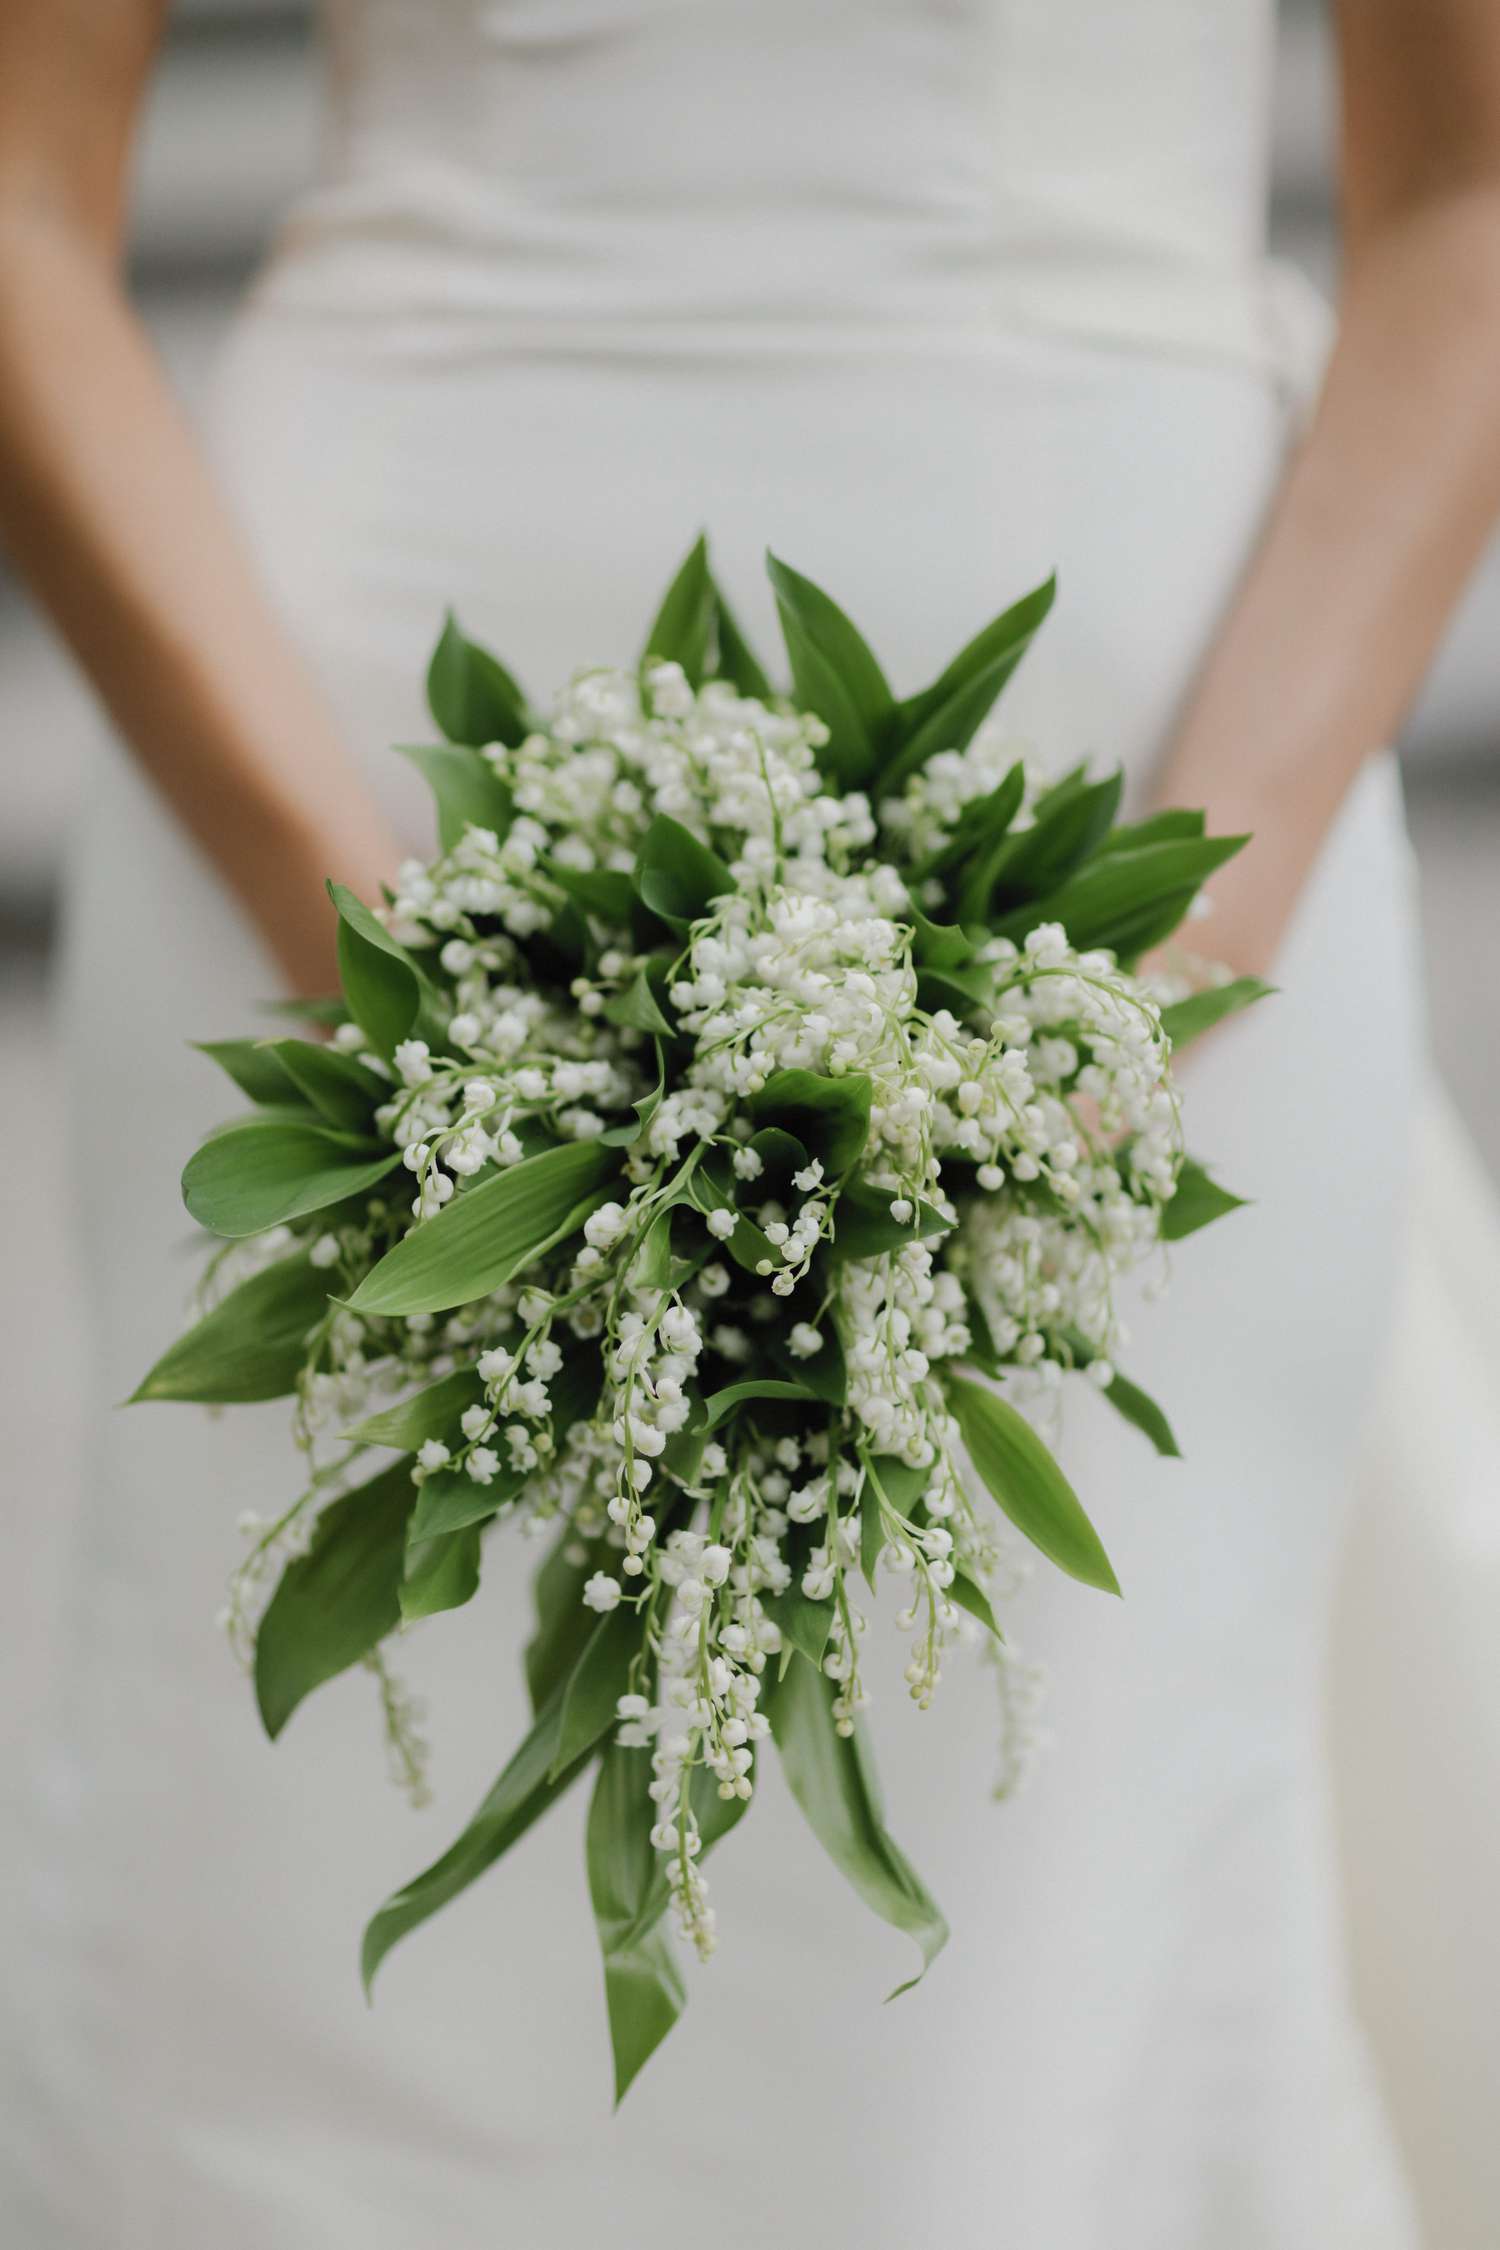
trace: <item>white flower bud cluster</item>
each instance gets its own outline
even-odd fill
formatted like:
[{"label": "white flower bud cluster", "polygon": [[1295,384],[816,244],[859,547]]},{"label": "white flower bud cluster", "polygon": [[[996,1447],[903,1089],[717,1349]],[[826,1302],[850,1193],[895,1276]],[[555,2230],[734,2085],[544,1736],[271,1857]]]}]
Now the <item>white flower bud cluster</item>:
[{"label": "white flower bud cluster", "polygon": [[[751,1796],[768,1661],[781,1655],[783,1602],[819,1605],[835,1725],[850,1735],[864,1704],[858,1574],[900,1577],[911,1696],[930,1702],[946,1657],[1017,1574],[1012,1546],[965,1487],[943,1385],[945,1366],[971,1355],[1050,1391],[1078,1360],[1106,1382],[1125,1338],[1115,1306],[1123,1276],[1153,1250],[1182,1159],[1159,1008],[1107,952],[1076,952],[1055,923],[987,946],[935,990],[920,953],[907,877],[872,854],[877,826],[865,796],[831,791],[817,769],[822,724],[659,666],[579,675],[541,733],[484,753],[515,805],[506,835],[474,825],[436,861],[403,865],[385,921],[451,1004],[444,1037],[409,1036],[386,1064],[351,1024],[334,1045],[387,1082],[375,1124],[403,1157],[385,1201],[258,1246],[269,1257],[302,1242],[341,1297],[408,1226],[429,1224],[477,1179],[520,1164],[540,1147],[642,1125],[579,1231],[493,1295],[449,1315],[366,1321],[333,1304],[310,1344],[296,1412],[305,1445],[459,1369],[478,1378],[450,1428],[422,1438],[413,1478],[463,1475],[538,1535],[555,1529],[588,1611],[639,1617],[641,1650],[619,1703],[617,1742],[649,1752],[652,1829],[681,1926],[704,1955],[716,1934],[703,1871],[705,1808]],[[648,963],[629,877],[650,824],[667,814],[727,863],[733,883],[694,921],[663,914],[647,983],[679,1035],[662,1087],[637,991]],[[923,870],[1016,761],[1015,747],[987,728],[966,749],[937,754],[880,815],[921,902]],[[762,1113],[757,1097],[785,1070],[869,1083],[869,1131],[847,1176],[826,1144]],[[232,1624],[241,1640],[268,1559],[304,1545],[320,1502],[342,1486],[343,1454],[255,1545]],[[1033,1756],[1036,1679],[1011,1653],[1000,1661],[1007,1788]],[[742,1406],[706,1427],[707,1393],[770,1380],[771,1414]],[[381,1674],[393,1757],[417,1739],[409,1708]],[[839,1244],[842,1210],[877,1238],[868,1255]],[[1044,784],[1027,772],[1022,821]]]}]

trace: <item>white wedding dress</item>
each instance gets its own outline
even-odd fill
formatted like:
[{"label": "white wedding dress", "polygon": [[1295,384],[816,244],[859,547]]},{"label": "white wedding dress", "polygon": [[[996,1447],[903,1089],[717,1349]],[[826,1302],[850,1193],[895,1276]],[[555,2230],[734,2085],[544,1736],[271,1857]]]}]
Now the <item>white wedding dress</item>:
[{"label": "white wedding dress", "polygon": [[[602,1994],[581,1859],[581,1796],[391,1959],[368,2012],[355,1973],[362,1919],[455,1834],[520,1735],[527,1553],[497,1538],[477,1604],[410,1638],[402,1664],[430,1705],[438,1804],[417,1819],[384,1784],[372,1685],[358,1672],[319,1692],[273,1751],[213,1626],[238,1514],[292,1490],[282,1410],[112,1409],[179,1325],[191,1272],[176,1177],[200,1130],[234,1103],[187,1040],[251,1028],[274,977],[212,875],[119,754],[100,772],[76,841],[66,984],[81,1221],[96,1338],[91,1469],[68,1582],[68,1692],[20,1986],[34,2001],[9,2069],[17,2250],[745,2249],[816,2242],[848,2250],[1413,2250],[1417,2231],[1349,1997],[1319,1699],[1335,1565],[1396,1273],[1420,1047],[1411,873],[1391,764],[1363,776],[1313,877],[1269,1003],[1191,1063],[1191,1141],[1255,1207],[1180,1254],[1171,1299],[1141,1316],[1133,1372],[1172,1410],[1187,1460],[1165,1464],[1085,1395],[1067,1428],[1067,1458],[1121,1572],[1121,1604],[1039,1572],[1008,1622],[1050,1675],[1050,1755],[1015,1804],[988,1802],[996,1718],[988,1672],[958,1664],[925,1718],[890,1683],[874,1716],[892,1824],[950,1915],[954,1942],[915,1994],[878,2005],[906,1961],[803,1832],[775,1773],[715,1878],[723,1941],[670,2042],[612,2118]],[[387,743],[424,739],[420,679],[446,603],[543,694],[579,662],[631,658],[658,590],[701,525],[746,626],[772,640],[758,557],[768,542],[850,607],[904,689],[920,684],[984,618],[1057,565],[1059,608],[1007,695],[1008,719],[1059,766],[1088,754],[1145,779],[1258,531],[1296,413],[1283,284],[1264,257],[1272,0],[333,0],[324,180],[295,211],[224,352],[208,436],[277,604],[416,845],[430,832]]]}]

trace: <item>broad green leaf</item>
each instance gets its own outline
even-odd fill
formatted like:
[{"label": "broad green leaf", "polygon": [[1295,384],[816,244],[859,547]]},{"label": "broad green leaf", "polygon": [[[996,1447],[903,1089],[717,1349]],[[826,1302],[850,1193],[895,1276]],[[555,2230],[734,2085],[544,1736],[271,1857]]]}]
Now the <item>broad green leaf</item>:
[{"label": "broad green leaf", "polygon": [[412,1453],[430,1439],[452,1440],[464,1410],[482,1401],[484,1387],[475,1366],[458,1369],[398,1405],[360,1422],[348,1435],[363,1445],[392,1447]]},{"label": "broad green leaf", "polygon": [[652,659],[678,662],[694,689],[700,688],[708,673],[716,626],[716,595],[709,568],[706,538],[699,537],[675,576],[646,638],[641,659],[643,667]]},{"label": "broad green leaf", "polygon": [[[661,1855],[650,1845],[650,1829],[657,1816],[648,1793],[649,1755],[611,1743],[605,1748],[588,1823],[587,1846],[590,1887],[605,1960],[607,1994],[616,2067],[616,2104],[679,2014],[685,2001],[669,1939],[660,1926],[671,1899]],[[700,1864],[743,1817],[748,1803],[739,1797],[720,1799],[713,1774],[700,1765],[691,1776],[690,1801],[701,1841]]]},{"label": "broad green leaf", "polygon": [[943,925],[931,921],[912,901],[902,919],[909,921],[913,930],[912,957],[919,968],[951,971],[965,967],[972,962],[976,951],[975,943],[964,930],[955,925]]},{"label": "broad green leaf", "polygon": [[1177,1241],[1245,1205],[1246,1200],[1224,1189],[1213,1180],[1201,1164],[1189,1159],[1182,1165],[1174,1195],[1163,1208],[1161,1226],[1163,1240]]},{"label": "broad green leaf", "polygon": [[800,1068],[776,1071],[747,1105],[753,1118],[792,1131],[823,1164],[827,1184],[840,1179],[860,1157],[868,1139],[872,1089],[869,1077],[855,1072],[835,1079]]},{"label": "broad green leaf", "polygon": [[267,1733],[275,1739],[299,1703],[315,1688],[366,1656],[401,1621],[400,1596],[405,1557],[405,1528],[413,1497],[409,1469],[403,1461],[322,1509],[308,1553],[288,1563],[256,1633],[254,1676],[257,1702]]},{"label": "broad green leaf", "polygon": [[971,639],[930,687],[905,700],[900,708],[903,721],[911,728],[920,727],[962,687],[970,683],[1000,659],[1015,652],[1017,662],[1052,609],[1056,594],[1056,579],[1054,574],[990,621]]},{"label": "broad green leaf", "polygon": [[1172,892],[1120,918],[1111,931],[1110,946],[1122,966],[1129,969],[1145,954],[1171,937],[1190,913],[1199,894],[1197,887],[1185,887]]},{"label": "broad green leaf", "polygon": [[1038,897],[1062,884],[1094,853],[1111,826],[1123,787],[1123,773],[1071,792],[1025,829],[1012,832],[967,868],[959,897],[959,913],[965,921],[988,922],[993,894],[1025,898]]},{"label": "broad green leaf", "polygon": [[360,1194],[385,1177],[400,1161],[397,1151],[312,1123],[250,1117],[208,1138],[189,1161],[182,1178],[183,1199],[192,1217],[211,1232],[230,1238],[249,1236]]},{"label": "broad green leaf", "polygon": [[1015,762],[994,790],[964,806],[949,840],[919,862],[913,872],[918,879],[942,874],[953,866],[997,845],[1007,834],[1023,801],[1025,790],[1025,767],[1021,761]]},{"label": "broad green leaf", "polygon": [[843,611],[816,585],[768,553],[766,565],[777,603],[792,674],[796,704],[824,719],[831,737],[825,754],[844,787],[856,787],[873,772],[895,717],[896,705],[881,669],[865,641]]},{"label": "broad green leaf", "polygon": [[1060,1568],[1085,1584],[1118,1594],[1119,1586],[1103,1548],[1075,1493],[1051,1454],[1026,1418],[997,1394],[961,1377],[948,1377],[947,1395],[975,1472],[1014,1525]]},{"label": "broad green leaf", "polygon": [[728,1210],[736,1220],[733,1233],[721,1243],[714,1237],[715,1249],[725,1251],[743,1270],[755,1274],[767,1261],[778,1270],[783,1262],[777,1250],[760,1228],[737,1209],[727,1167],[712,1159],[698,1163],[681,1186],[681,1199],[705,1216],[719,1210]]},{"label": "broad green leaf", "polygon": [[1206,820],[1202,811],[1183,809],[1168,809],[1135,823],[1123,824],[1111,830],[1099,847],[1103,853],[1136,849],[1149,844],[1191,838],[1200,838],[1205,834]]},{"label": "broad green leaf", "polygon": [[[670,1941],[660,1922],[668,1901],[659,1879],[658,1857],[649,1835],[657,1814],[648,1790],[650,1767],[648,1755],[610,1742],[603,1751],[588,1816],[585,1850],[590,1893],[602,1948],[617,2106],[639,2071],[676,2022],[686,2003],[686,1990]],[[656,1922],[642,1928],[650,1906],[659,1901]]]},{"label": "broad green leaf", "polygon": [[978,1583],[961,1570],[957,1570],[952,1584],[948,1589],[949,1598],[972,1615],[999,1641],[1003,1642],[1003,1636],[988,1596]]},{"label": "broad green leaf", "polygon": [[606,924],[628,927],[636,908],[636,892],[630,876],[623,871],[597,868],[573,869],[549,858],[542,864],[545,875],[577,905]]},{"label": "broad green leaf", "polygon": [[554,1776],[592,1748],[613,1721],[619,1696],[627,1691],[632,1664],[643,1646],[644,1623],[640,1611],[624,1602],[601,1618],[587,1643],[565,1687],[558,1741],[553,1760]]},{"label": "broad green leaf", "polygon": [[313,1042],[289,1039],[275,1042],[266,1051],[273,1053],[293,1087],[335,1128],[358,1133],[371,1132],[374,1109],[390,1098],[391,1087],[366,1067],[338,1049]]},{"label": "broad green leaf", "polygon": [[477,1591],[480,1575],[482,1523],[475,1521],[414,1544],[408,1539],[404,1574],[399,1593],[402,1618],[408,1622],[465,1605]]},{"label": "broad green leaf", "polygon": [[[605,1552],[600,1541],[583,1542],[570,1523],[564,1523],[549,1553],[535,1574],[532,1591],[537,1623],[523,1655],[526,1679],[533,1710],[539,1712],[554,1692],[562,1689],[575,1667],[596,1626],[597,1618],[582,1600],[584,1584],[600,1566]],[[571,1559],[581,1550],[582,1560]]]},{"label": "broad green leaf", "polygon": [[562,1712],[562,1690],[554,1694],[454,1845],[439,1860],[390,1897],[367,1925],[362,1948],[362,1975],[367,1995],[382,1960],[395,1943],[484,1874],[563,1793],[583,1769],[583,1759],[553,1779],[551,1772]]},{"label": "broad green leaf", "polygon": [[1019,940],[1042,922],[1061,921],[1075,947],[1121,946],[1120,934],[1144,909],[1157,907],[1170,896],[1186,891],[1190,897],[1215,869],[1234,855],[1248,839],[1243,837],[1187,838],[1143,846],[1134,850],[1099,854],[1065,884],[997,919],[993,934]]},{"label": "broad green leaf", "polygon": [[716,589],[716,621],[718,652],[717,673],[734,687],[741,696],[769,703],[773,693],[771,683],[742,632],[723,595]]},{"label": "broad green leaf", "polygon": [[734,879],[727,865],[715,852],[669,815],[658,814],[649,825],[639,845],[635,878],[636,891],[646,906],[674,928],[684,930],[707,913],[714,900],[734,890]]},{"label": "broad green leaf", "polygon": [[802,1592],[799,1572],[794,1572],[793,1581],[783,1593],[761,1596],[762,1607],[779,1629],[789,1647],[803,1655],[813,1666],[821,1666],[834,1620],[835,1603],[832,1596],[815,1601]]},{"label": "broad green leaf", "polygon": [[423,971],[372,912],[345,887],[331,882],[327,888],[339,916],[337,943],[340,979],[352,1019],[359,1024],[375,1051],[389,1060],[399,1042],[414,1034],[431,1039],[436,1036],[439,1017],[434,994]]},{"label": "broad green leaf", "polygon": [[479,750],[457,741],[437,746],[399,746],[399,753],[418,768],[432,791],[436,807],[439,842],[444,853],[453,850],[470,827],[478,827],[503,837],[510,825],[513,793]]},{"label": "broad green leaf", "polygon": [[954,1222],[926,1202],[915,1205],[913,1218],[901,1223],[890,1217],[891,1193],[860,1182],[840,1193],[834,1212],[835,1233],[830,1252],[835,1262],[869,1259],[950,1229]]},{"label": "broad green leaf", "polygon": [[485,1523],[522,1491],[526,1472],[501,1470],[489,1484],[479,1484],[457,1468],[432,1471],[418,1485],[416,1503],[408,1524],[407,1541],[409,1550],[426,1541],[434,1541]]},{"label": "broad green leaf", "polygon": [[281,1105],[298,1098],[299,1090],[289,1077],[278,1059],[274,1044],[243,1039],[213,1042],[193,1042],[195,1049],[215,1062],[250,1100],[258,1104]]},{"label": "broad green leaf", "polygon": [[700,1427],[706,1432],[713,1432],[746,1401],[765,1400],[819,1403],[817,1394],[800,1382],[767,1378],[755,1378],[726,1386],[711,1394],[704,1402],[704,1419]]},{"label": "broad green leaf", "polygon": [[1274,993],[1277,988],[1254,976],[1243,976],[1204,990],[1164,1008],[1161,1013],[1162,1026],[1176,1048],[1180,1048],[1229,1016]]},{"label": "broad green leaf", "polygon": [[886,1544],[886,1531],[877,1490],[872,1482],[867,1481],[860,1499],[860,1566],[867,1583],[872,1591],[876,1591],[876,1575],[881,1554]]},{"label": "broad green leaf", "polygon": [[[794,1661],[768,1697],[772,1731],[791,1790],[811,1828],[833,1861],[872,1911],[916,1940],[925,1970],[945,1943],[948,1933],[944,1917],[886,1830],[866,1734],[859,1721],[851,1737],[837,1734],[832,1707],[837,1687],[808,1661]],[[915,1977],[896,1989],[908,1990]]]},{"label": "broad green leaf", "polygon": [[1159,1455],[1169,1458],[1181,1458],[1181,1452],[1170,1424],[1162,1409],[1150,1396],[1123,1376],[1116,1374],[1102,1394],[1121,1416],[1146,1435]]},{"label": "broad green leaf", "polygon": [[617,1153],[589,1141],[559,1146],[504,1170],[451,1200],[434,1218],[417,1224],[366,1276],[348,1302],[360,1314],[398,1316],[452,1309],[489,1294],[525,1268],[540,1253],[583,1223],[593,1205],[589,1198],[618,1164]]},{"label": "broad green leaf", "polygon": [[130,1400],[186,1400],[204,1403],[245,1403],[289,1395],[304,1364],[306,1337],[327,1309],[327,1275],[315,1269],[306,1253],[284,1259],[248,1277],[162,1355]]},{"label": "broad green leaf", "polygon": [[605,1004],[603,1012],[608,1021],[652,1033],[662,1037],[675,1037],[677,1028],[664,1013],[653,989],[647,970],[643,966],[626,989],[612,996]]},{"label": "broad green leaf", "polygon": [[450,742],[481,747],[497,741],[513,748],[523,740],[529,730],[525,696],[511,674],[487,651],[467,638],[450,610],[430,663],[427,680],[428,704],[436,724]]},{"label": "broad green leaf", "polygon": [[882,795],[894,793],[939,750],[965,748],[979,728],[1050,611],[1055,595],[1055,578],[1045,582],[989,623],[958,655],[934,684],[899,707],[898,722],[901,747],[879,776]]}]

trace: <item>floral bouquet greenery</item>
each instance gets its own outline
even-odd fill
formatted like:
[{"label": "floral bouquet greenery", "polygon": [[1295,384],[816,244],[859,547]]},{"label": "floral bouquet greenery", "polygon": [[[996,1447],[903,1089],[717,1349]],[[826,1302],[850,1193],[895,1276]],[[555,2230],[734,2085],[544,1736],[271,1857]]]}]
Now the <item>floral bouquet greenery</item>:
[{"label": "floral bouquet greenery", "polygon": [[334,887],[343,998],[321,1010],[332,1037],[226,1041],[205,1049],[256,1106],[206,1138],[183,1177],[188,1211],[217,1238],[197,1325],[154,1366],[136,1396],[226,1403],[289,1397],[307,1488],[251,1538],[224,1613],[274,1737],[310,1690],[360,1662],[375,1672],[397,1769],[419,1792],[422,1746],[384,1653],[400,1632],[475,1595],[487,1538],[543,1538],[525,1668],[535,1722],[456,1844],[377,1912],[364,1939],[367,1981],[393,1943],[493,1865],[581,1774],[593,1773],[588,1863],[621,2094],[685,2004],[672,1924],[706,1957],[716,1936],[703,1863],[751,1805],[758,1761],[775,1749],[803,1815],[863,1900],[932,1957],[947,1935],[941,1913],[883,1825],[862,1714],[865,1600],[893,1584],[912,1697],[925,1707],[957,1642],[1005,1650],[996,1611],[1022,1542],[1089,1586],[1118,1590],[1101,1543],[1038,1430],[1036,1411],[1076,1372],[1165,1454],[1177,1450],[1163,1412],[1119,1371],[1121,1277],[1237,1202],[1184,1155],[1172,1050],[1266,988],[1242,978],[1177,997],[1135,973],[1243,839],[1211,839],[1190,810],[1117,826],[1120,778],[1040,780],[987,716],[1052,603],[1049,583],[985,627],[930,687],[899,701],[849,618],[811,582],[771,560],[793,691],[776,694],[725,605],[700,541],[669,590],[636,669],[583,671],[541,719],[505,669],[448,622],[427,682],[443,745],[413,751],[437,798],[439,855],[404,865],[378,908]]}]

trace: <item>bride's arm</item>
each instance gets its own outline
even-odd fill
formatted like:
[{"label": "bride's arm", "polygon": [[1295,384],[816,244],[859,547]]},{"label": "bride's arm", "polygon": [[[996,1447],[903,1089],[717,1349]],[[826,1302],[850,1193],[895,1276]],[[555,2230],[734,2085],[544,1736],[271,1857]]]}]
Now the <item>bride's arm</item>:
[{"label": "bride's arm", "polygon": [[368,898],[395,861],[392,841],[350,765],[327,711],[270,611],[121,284],[120,240],[131,131],[166,13],[166,0],[4,0],[0,10],[0,538],[69,641],[143,765],[240,896],[296,988],[326,989],[334,982],[333,934],[322,878],[335,874]]},{"label": "bride's arm", "polygon": [[1216,878],[1208,949],[1240,969],[1268,968],[1317,851],[1366,754],[1393,736],[1500,509],[1500,8],[1491,0],[1339,0],[1346,277],[1337,343],[1310,431],[1293,460],[1254,561],[1194,693],[1158,788],[1162,801],[1208,806],[1218,829],[1255,831],[1256,845]]}]

